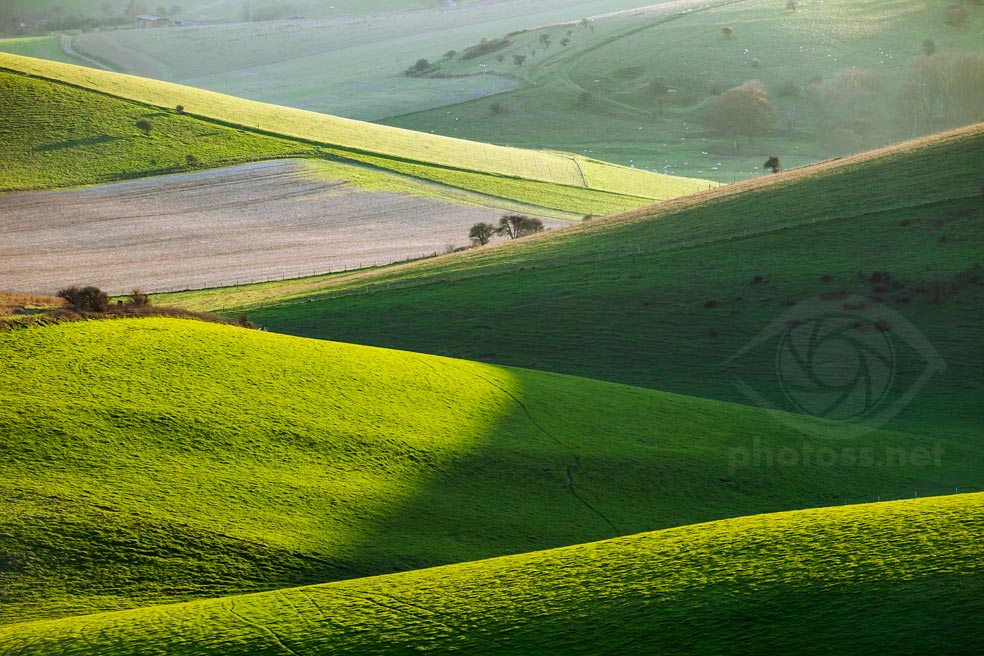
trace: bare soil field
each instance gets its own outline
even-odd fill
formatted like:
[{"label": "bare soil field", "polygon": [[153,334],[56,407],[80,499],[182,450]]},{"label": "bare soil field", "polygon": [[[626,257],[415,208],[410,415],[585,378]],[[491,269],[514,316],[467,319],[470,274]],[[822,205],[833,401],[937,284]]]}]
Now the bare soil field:
[{"label": "bare soil field", "polygon": [[466,246],[469,227],[479,221],[495,222],[505,210],[457,204],[391,192],[362,190],[342,180],[328,182],[315,178],[298,160],[257,163],[224,169],[123,182],[75,190],[0,195],[0,290],[51,294],[68,285],[95,285],[113,293],[125,293],[136,287],[148,291],[211,287],[371,266],[444,251],[447,245]]}]

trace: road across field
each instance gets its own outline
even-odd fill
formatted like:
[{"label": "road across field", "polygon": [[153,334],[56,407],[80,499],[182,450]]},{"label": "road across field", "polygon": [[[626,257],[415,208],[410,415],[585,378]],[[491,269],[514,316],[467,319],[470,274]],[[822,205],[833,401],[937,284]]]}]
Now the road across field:
[{"label": "road across field", "polygon": [[0,195],[0,290],[51,293],[71,284],[94,285],[118,294],[136,287],[150,291],[206,287],[303,275],[382,264],[444,251],[447,244],[466,245],[469,226],[479,221],[496,222],[504,209],[462,205],[398,193],[362,190],[342,180],[327,182],[312,175],[302,161],[262,162],[231,168],[123,182],[77,190]]}]

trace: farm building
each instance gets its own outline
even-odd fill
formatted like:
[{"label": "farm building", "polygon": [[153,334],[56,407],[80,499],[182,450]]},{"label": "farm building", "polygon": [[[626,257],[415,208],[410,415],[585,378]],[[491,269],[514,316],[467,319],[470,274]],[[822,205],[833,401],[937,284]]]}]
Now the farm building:
[{"label": "farm building", "polygon": [[168,19],[152,15],[143,15],[139,16],[136,16],[134,20],[137,28],[148,28],[163,27],[171,25],[171,21]]}]

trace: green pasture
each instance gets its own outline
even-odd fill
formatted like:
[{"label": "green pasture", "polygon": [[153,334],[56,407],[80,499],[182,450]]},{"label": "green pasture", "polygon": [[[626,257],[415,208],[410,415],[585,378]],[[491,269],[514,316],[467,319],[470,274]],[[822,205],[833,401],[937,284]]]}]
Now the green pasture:
[{"label": "green pasture", "polygon": [[976,653],[984,648],[980,626],[982,612],[982,495],[972,494],[744,517],[551,550],[345,582],[127,611],[0,627],[0,649],[12,656],[38,653],[106,654],[405,654],[425,652],[484,654],[740,654],[755,653],[870,654]]}]

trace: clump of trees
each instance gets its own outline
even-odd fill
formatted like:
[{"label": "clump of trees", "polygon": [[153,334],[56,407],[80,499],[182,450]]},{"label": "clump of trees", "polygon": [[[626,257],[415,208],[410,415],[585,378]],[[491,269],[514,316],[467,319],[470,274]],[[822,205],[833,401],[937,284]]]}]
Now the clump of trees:
[{"label": "clump of trees", "polygon": [[711,130],[725,134],[733,138],[735,150],[739,149],[739,136],[746,136],[750,143],[754,136],[766,133],[774,127],[776,119],[774,107],[768,98],[764,87],[759,80],[751,80],[739,86],[731,88],[712,100],[703,114],[703,122]]},{"label": "clump of trees", "polygon": [[477,45],[466,48],[459,58],[461,60],[467,60],[494,53],[510,45],[511,41],[506,37],[493,39],[483,38]]},{"label": "clump of trees", "polygon": [[811,85],[810,92],[818,113],[819,137],[831,149],[838,152],[854,151],[882,142],[887,122],[885,117],[891,115],[886,104],[882,77],[872,70],[859,68],[847,68],[837,71],[828,78]]},{"label": "clump of trees", "polygon": [[779,173],[781,170],[781,166],[780,161],[778,157],[773,155],[774,156],[770,156],[763,166],[763,168],[770,169],[772,170],[773,174]]},{"label": "clump of trees", "polygon": [[946,53],[934,51],[927,55],[924,47],[924,55],[911,61],[899,87],[898,106],[901,118],[913,136],[927,133],[938,127],[951,127],[975,122],[984,117],[984,54],[969,52]]},{"label": "clump of trees", "polygon": [[109,295],[96,287],[92,286],[81,287],[75,286],[71,286],[58,291],[57,296],[65,300],[67,305],[72,309],[81,312],[90,312],[103,313],[107,311],[109,307]]},{"label": "clump of trees", "polygon": [[404,74],[408,76],[418,76],[423,75],[430,71],[433,67],[427,58],[421,58],[416,61],[414,65],[404,71]]},{"label": "clump of trees", "polygon": [[498,226],[482,222],[473,225],[470,230],[469,237],[474,245],[483,246],[489,243],[492,238],[498,236],[504,236],[510,239],[516,239],[544,231],[544,225],[540,219],[519,214],[512,214],[501,216]]}]

